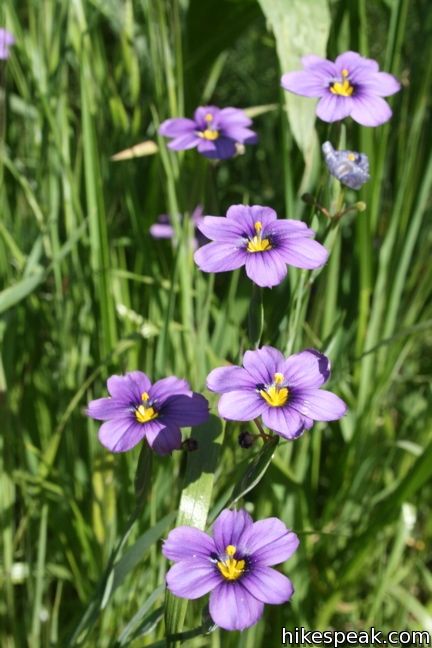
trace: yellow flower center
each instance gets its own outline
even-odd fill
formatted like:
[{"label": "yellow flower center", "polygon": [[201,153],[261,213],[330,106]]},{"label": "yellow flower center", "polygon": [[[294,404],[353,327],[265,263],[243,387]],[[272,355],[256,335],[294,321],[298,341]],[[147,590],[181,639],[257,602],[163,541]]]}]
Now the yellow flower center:
[{"label": "yellow flower center", "polygon": [[224,561],[218,561],[217,566],[220,572],[225,579],[230,581],[237,580],[243,574],[245,570],[246,564],[245,560],[238,560],[234,558],[236,551],[236,547],[232,545],[228,545],[225,550],[227,557]]},{"label": "yellow flower center", "polygon": [[348,79],[349,75],[348,70],[344,69],[341,73],[342,78],[342,82],[335,82],[330,85],[330,91],[334,94],[347,97],[352,95],[354,91],[354,87],[350,83]]},{"label": "yellow flower center", "polygon": [[349,161],[355,161],[356,159],[356,155],[354,153],[350,152],[349,152],[347,156]]},{"label": "yellow flower center", "polygon": [[286,404],[289,395],[289,391],[287,387],[280,387],[284,380],[283,374],[279,373],[274,373],[274,382],[270,386],[265,389],[261,389],[259,392],[262,397],[270,406],[275,407],[280,407]]},{"label": "yellow flower center", "polygon": [[261,239],[262,222],[258,221],[253,225],[257,234],[251,239],[249,239],[247,246],[247,251],[252,253],[265,251],[273,248],[268,238]]},{"label": "yellow flower center", "polygon": [[219,132],[216,130],[210,129],[206,129],[203,131],[199,131],[198,134],[201,138],[211,141],[213,141],[219,138]]},{"label": "yellow flower center", "polygon": [[149,400],[149,395],[147,392],[143,392],[141,396],[142,404],[138,406],[135,410],[135,414],[136,420],[140,423],[145,423],[158,417],[158,413],[152,406],[148,406],[147,404]]}]

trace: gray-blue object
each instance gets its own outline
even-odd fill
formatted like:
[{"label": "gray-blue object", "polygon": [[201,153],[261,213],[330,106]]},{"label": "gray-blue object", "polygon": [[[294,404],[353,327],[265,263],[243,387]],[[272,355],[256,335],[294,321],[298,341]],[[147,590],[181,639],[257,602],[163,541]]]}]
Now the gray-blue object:
[{"label": "gray-blue object", "polygon": [[325,161],[330,174],[337,178],[343,184],[353,189],[357,190],[370,179],[368,158],[365,154],[347,150],[335,150],[330,142],[326,141],[322,146]]}]

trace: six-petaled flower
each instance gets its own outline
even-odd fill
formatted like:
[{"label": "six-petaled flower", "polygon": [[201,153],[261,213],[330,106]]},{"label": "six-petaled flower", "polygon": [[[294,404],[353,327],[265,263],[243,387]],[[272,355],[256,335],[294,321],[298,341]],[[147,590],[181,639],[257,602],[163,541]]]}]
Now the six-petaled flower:
[{"label": "six-petaled flower", "polygon": [[179,598],[196,599],[210,592],[209,613],[215,624],[227,630],[242,630],[256,623],[263,613],[264,604],[282,604],[288,602],[293,593],[293,586],[288,578],[271,567],[285,561],[296,551],[299,543],[297,536],[278,518],[268,518],[254,523],[249,514],[245,510],[235,511],[224,510],[215,521],[211,536],[195,528],[182,526],[171,531],[163,546],[164,555],[176,563],[168,572],[166,577],[168,589]]},{"label": "six-petaled flower", "polygon": [[173,138],[167,146],[173,150],[182,150],[195,148],[204,156],[209,158],[224,159],[233,157],[236,152],[236,143],[243,144],[255,144],[257,140],[255,132],[250,129],[252,122],[241,109],[229,107],[221,109],[214,106],[206,106],[197,108],[194,114],[194,119],[180,118],[173,118],[166,120],[160,125],[159,133],[164,136]]},{"label": "six-petaled flower", "polygon": [[180,428],[197,425],[206,421],[209,416],[208,402],[202,395],[192,392],[187,381],[171,376],[160,380],[152,384],[146,374],[140,371],[132,371],[123,376],[114,375],[107,380],[107,387],[111,397],[93,400],[89,403],[87,409],[88,416],[104,422],[99,431],[99,441],[112,452],[123,452],[132,448],[145,438],[154,451],[160,454],[167,454],[181,447],[181,435]]},{"label": "six-petaled flower", "polygon": [[304,269],[312,269],[320,267],[326,262],[328,255],[326,248],[312,239],[314,232],[299,220],[278,219],[275,211],[269,207],[259,206],[232,205],[228,210],[226,217],[205,216],[199,227],[200,231],[212,241],[195,252],[194,258],[200,269],[206,272],[222,272],[236,269],[245,266],[247,275],[253,282],[262,287],[271,287],[281,283],[287,273],[287,264]]},{"label": "six-petaled flower", "polygon": [[320,98],[316,110],[317,116],[325,122],[334,122],[350,116],[354,120],[365,126],[377,126],[386,122],[391,118],[392,112],[386,101],[382,98],[392,95],[400,90],[400,83],[393,75],[379,71],[378,63],[374,60],[366,58],[355,52],[347,51],[337,57],[335,61],[326,60],[314,55],[309,55],[302,58],[304,70],[283,74],[281,84],[284,89],[302,96]]},{"label": "six-petaled flower", "polygon": [[207,387],[212,391],[222,394],[218,406],[220,416],[226,419],[237,421],[249,421],[261,416],[265,425],[279,435],[288,439],[295,439],[312,426],[314,421],[330,421],[340,419],[345,413],[347,408],[344,402],[335,394],[319,388],[330,378],[330,363],[326,356],[313,349],[309,349],[285,358],[281,352],[271,346],[265,346],[258,350],[248,351],[244,354],[243,367],[233,366],[217,368],[210,372],[207,379]]}]

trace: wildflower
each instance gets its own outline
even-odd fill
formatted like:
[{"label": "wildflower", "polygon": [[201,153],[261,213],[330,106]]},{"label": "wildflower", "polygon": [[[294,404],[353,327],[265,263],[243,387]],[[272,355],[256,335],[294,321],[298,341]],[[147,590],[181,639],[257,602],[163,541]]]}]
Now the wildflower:
[{"label": "wildflower", "polygon": [[0,60],[5,60],[9,58],[10,54],[9,48],[15,44],[15,40],[12,34],[5,29],[0,27]]},{"label": "wildflower", "polygon": [[385,72],[380,72],[377,61],[366,58],[355,52],[347,51],[337,57],[334,62],[313,55],[305,56],[302,60],[305,70],[283,74],[281,84],[284,89],[302,96],[320,98],[316,110],[317,116],[324,121],[331,122],[343,119],[349,116],[360,124],[367,126],[377,126],[386,122],[391,118],[392,112],[384,97],[392,95],[400,90],[400,84],[395,77]]},{"label": "wildflower", "polygon": [[313,349],[308,349],[287,358],[278,350],[269,346],[265,346],[258,350],[245,352],[243,360],[243,367],[235,366],[216,368],[207,377],[207,389],[222,394],[218,407],[220,416],[228,420],[249,421],[261,416],[264,424],[279,435],[288,439],[295,439],[312,426],[314,421],[331,421],[341,418],[346,412],[346,405],[340,398],[331,392],[319,389],[330,377],[330,363],[328,357]]},{"label": "wildflower", "polygon": [[196,109],[193,120],[184,118],[174,118],[164,121],[159,128],[159,134],[173,138],[168,147],[174,150],[181,150],[197,148],[198,152],[209,158],[225,159],[233,157],[236,152],[236,143],[245,144],[255,144],[258,136],[248,127],[253,123],[242,110],[230,107],[221,109],[214,106],[204,106]]},{"label": "wildflower", "polygon": [[[173,225],[172,227],[170,216],[163,214],[159,216],[158,221],[151,226],[149,230],[150,235],[154,238],[161,239],[175,239],[175,231]],[[194,226],[194,236],[192,241],[191,241],[193,249],[196,249],[208,241],[201,233],[198,228],[203,221],[203,209],[201,205],[198,205],[191,214],[191,220]]]},{"label": "wildflower", "polygon": [[167,454],[181,447],[181,436],[180,427],[199,425],[206,421],[209,415],[208,402],[202,395],[192,392],[187,381],[171,376],[160,380],[152,384],[146,374],[140,371],[132,371],[123,376],[113,375],[106,381],[110,397],[93,400],[88,404],[87,415],[94,419],[104,421],[99,430],[99,441],[112,452],[123,452],[132,448],[145,438],[154,451],[160,454]]},{"label": "wildflower", "polygon": [[287,264],[302,268],[311,269],[320,267],[327,261],[328,253],[324,246],[311,239],[315,232],[300,221],[285,219],[278,220],[276,212],[269,207],[259,206],[232,205],[228,210],[226,217],[207,216],[199,226],[200,231],[212,242],[195,251],[194,260],[203,272],[220,272],[232,270],[245,266],[247,276],[255,283],[263,287],[271,287],[281,283],[287,273]]},{"label": "wildflower", "polygon": [[168,571],[166,578],[168,589],[181,598],[196,599],[210,592],[209,611],[214,623],[227,630],[242,630],[256,623],[263,613],[264,603],[281,604],[289,600],[294,592],[291,580],[270,566],[286,561],[295,551],[300,543],[297,537],[279,518],[268,518],[254,523],[249,514],[245,510],[231,511],[225,509],[214,522],[211,536],[193,527],[181,526],[171,531],[163,546],[163,555],[177,563]]},{"label": "wildflower", "polygon": [[357,190],[370,179],[369,170],[369,162],[366,154],[345,150],[335,150],[330,142],[326,141],[322,146],[325,162],[330,174],[337,178],[343,184],[353,189]]}]

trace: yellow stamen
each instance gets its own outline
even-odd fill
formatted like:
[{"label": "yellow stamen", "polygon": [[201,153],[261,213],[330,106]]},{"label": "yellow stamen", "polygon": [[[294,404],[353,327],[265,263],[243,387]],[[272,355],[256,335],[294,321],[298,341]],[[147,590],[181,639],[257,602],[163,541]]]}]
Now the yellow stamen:
[{"label": "yellow stamen", "polygon": [[270,243],[269,239],[261,239],[258,235],[249,240],[247,247],[247,251],[252,253],[265,251],[272,249],[271,243]]},{"label": "yellow stamen", "polygon": [[338,82],[332,83],[330,86],[330,91],[334,94],[347,97],[353,95],[354,87],[350,83],[345,77],[342,83]]},{"label": "yellow stamen", "polygon": [[355,161],[356,157],[356,155],[354,153],[350,152],[347,156],[350,161]]},{"label": "yellow stamen", "polygon": [[216,130],[210,129],[206,129],[206,130],[198,132],[199,137],[211,141],[213,141],[219,138],[219,132]]},{"label": "yellow stamen", "polygon": [[262,223],[260,221],[256,221],[258,222],[255,222],[254,227],[255,231],[259,234],[261,232],[262,228]]},{"label": "yellow stamen", "polygon": [[145,402],[149,400],[149,394],[147,392],[143,392],[141,395],[141,399],[144,403]]},{"label": "yellow stamen", "polygon": [[145,423],[158,417],[158,412],[152,407],[145,407],[144,405],[140,405],[135,409],[135,414],[136,420],[140,423]]},{"label": "yellow stamen", "polygon": [[228,545],[226,548],[226,553],[229,557],[233,557],[235,555],[236,551],[236,547],[232,545]]},{"label": "yellow stamen", "polygon": [[349,71],[347,69],[343,69],[341,73],[342,77],[346,78],[347,77],[349,76]]},{"label": "yellow stamen", "polygon": [[213,121],[213,115],[209,113],[208,112],[205,116],[205,120],[206,122],[210,122]]},{"label": "yellow stamen", "polygon": [[232,545],[228,545],[225,550],[226,554],[229,557],[224,561],[218,561],[217,566],[220,572],[225,579],[230,581],[237,580],[243,574],[245,570],[246,564],[245,560],[238,560],[233,557],[236,552],[236,547]]},{"label": "yellow stamen", "polygon": [[260,394],[269,405],[273,407],[280,407],[286,404],[289,395],[289,391],[287,387],[280,387],[284,380],[283,374],[279,373],[274,373],[274,380],[273,384],[266,389],[263,389],[259,391]]}]

